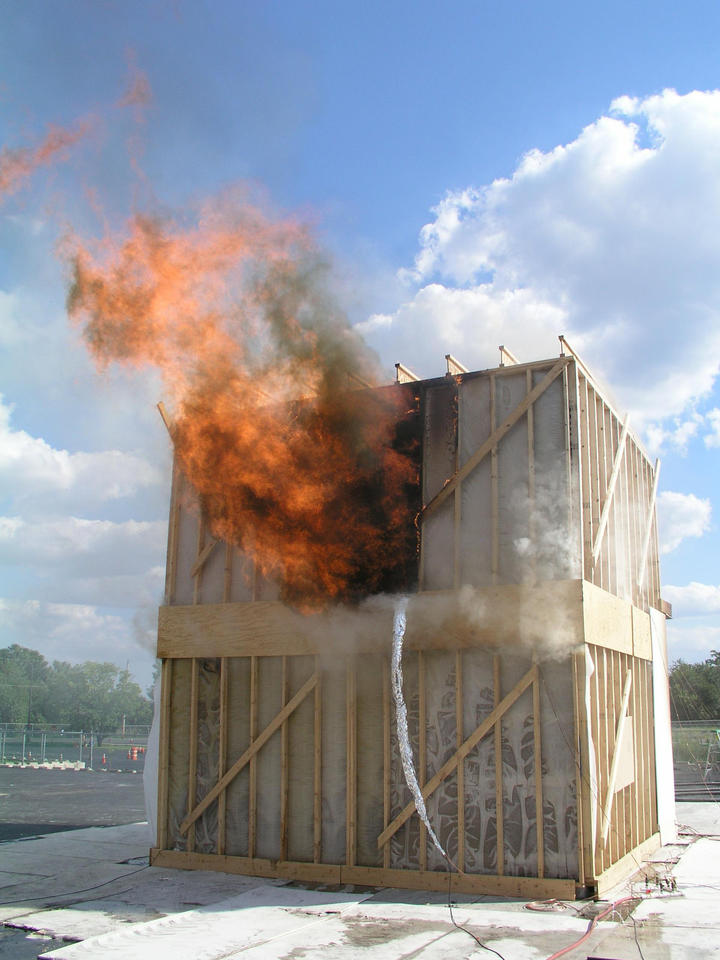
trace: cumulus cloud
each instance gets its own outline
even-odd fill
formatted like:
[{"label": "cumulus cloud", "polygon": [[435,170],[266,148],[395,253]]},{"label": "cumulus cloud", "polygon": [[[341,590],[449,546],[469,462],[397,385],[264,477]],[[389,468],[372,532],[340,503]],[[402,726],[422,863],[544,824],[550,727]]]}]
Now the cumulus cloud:
[{"label": "cumulus cloud", "polygon": [[710,448],[713,447],[720,447],[720,408],[713,408],[707,412],[706,419],[709,429],[704,438],[705,445]]},{"label": "cumulus cloud", "polygon": [[14,643],[38,650],[50,661],[59,660],[77,663],[89,660],[112,662],[123,669],[128,663],[132,674],[145,686],[150,680],[153,660],[153,653],[139,643],[133,619],[89,604],[52,603],[36,600],[19,601],[0,597],[0,630],[7,645]]},{"label": "cumulus cloud", "polygon": [[664,491],[658,495],[657,506],[661,553],[666,554],[676,549],[684,539],[700,537],[709,529],[712,509],[709,499],[702,499],[692,494],[687,494],[671,491]]},{"label": "cumulus cloud", "polygon": [[670,620],[668,624],[668,646],[669,658],[671,662],[681,659],[687,662],[697,662],[707,659],[710,655],[712,650],[720,650],[720,626],[710,625],[686,626]]},{"label": "cumulus cloud", "polygon": [[[416,263],[403,276],[411,286],[404,303],[392,314],[373,317],[364,325],[375,346],[393,346],[399,358],[424,375],[437,374],[443,354],[456,347],[460,360],[470,367],[495,365],[498,343],[505,343],[523,360],[557,353],[556,335],[562,332],[598,373],[610,382],[639,425],[679,416],[713,387],[720,363],[720,232],[720,197],[716,159],[720,149],[720,91],[681,94],[668,90],[646,99],[618,98],[608,113],[585,128],[574,141],[545,152],[530,150],[509,178],[449,193],[433,210],[433,220],[422,229]],[[686,418],[676,440],[682,445],[696,428]]]},{"label": "cumulus cloud", "polygon": [[673,616],[701,615],[720,613],[720,586],[705,584],[694,581],[685,586],[667,585],[663,587],[663,596],[673,604]]},{"label": "cumulus cloud", "polygon": [[6,516],[0,518],[0,564],[33,570],[47,598],[116,606],[133,606],[160,601],[164,567],[163,562],[167,528],[165,522],[90,520],[71,516],[35,521]]},{"label": "cumulus cloud", "polygon": [[87,505],[130,496],[144,489],[161,483],[163,478],[158,468],[140,456],[118,450],[94,452],[73,452],[54,448],[43,439],[13,428],[11,424],[12,406],[5,403],[0,395],[0,498],[6,498],[16,503],[51,499],[53,505],[56,509],[59,501]]}]

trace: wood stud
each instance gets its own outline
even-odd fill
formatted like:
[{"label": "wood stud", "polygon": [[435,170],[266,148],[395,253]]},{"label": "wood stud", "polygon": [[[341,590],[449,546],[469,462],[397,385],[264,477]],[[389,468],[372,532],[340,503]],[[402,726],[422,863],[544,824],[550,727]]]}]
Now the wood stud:
[{"label": "wood stud", "polygon": [[[383,688],[382,692],[383,704],[383,830],[387,829],[391,816],[391,768],[392,764],[391,741],[391,705],[390,692],[391,688],[390,677],[391,668],[389,658],[384,655],[383,660]],[[383,866],[386,868],[390,867],[390,844],[385,844],[383,848]]]},{"label": "wood stud", "polygon": [[[229,667],[228,658],[222,657],[220,661],[219,718],[219,736],[218,779],[222,778],[226,770],[227,758],[228,728],[228,715]],[[227,792],[223,790],[218,799],[217,854],[225,855],[226,835],[226,816]]]},{"label": "wood stud", "polygon": [[533,698],[533,738],[534,760],[535,800],[537,851],[537,876],[541,878],[544,876],[544,819],[543,796],[542,757],[541,721],[540,710],[540,684],[538,672],[532,686]]},{"label": "wood stud", "polygon": [[322,676],[319,656],[315,656],[315,672],[318,678],[314,696],[314,760],[313,783],[313,859],[315,863],[320,863],[322,858]]},{"label": "wood stud", "polygon": [[[418,651],[417,656],[418,685],[418,776],[420,789],[424,786],[427,779],[427,737],[425,655],[423,651]],[[419,846],[419,865],[421,870],[427,870],[427,829],[424,822],[420,821],[419,828],[420,833]]]},{"label": "wood stud", "polygon": [[[192,658],[191,665],[190,711],[189,726],[189,752],[188,775],[188,817],[194,808],[196,801],[197,779],[198,735],[198,705],[199,665],[198,658]],[[187,849],[190,853],[194,850],[195,834],[194,821],[188,830],[187,841]]]},{"label": "wood stud", "polygon": [[[256,849],[257,823],[257,762],[256,753],[250,758],[249,773],[248,826],[248,843],[249,855],[251,859],[255,857]],[[252,747],[257,736],[258,718],[259,659],[256,655],[250,657],[250,693],[249,746]]]},{"label": "wood stud", "polygon": [[356,865],[357,851],[357,697],[356,670],[353,656],[348,656],[346,671],[346,863],[351,866]]},{"label": "wood stud", "polygon": [[[503,778],[502,733],[502,721],[500,716],[494,726],[495,787],[496,787],[496,841],[497,847],[496,860],[498,876],[504,874],[504,801]],[[493,657],[493,685],[494,707],[496,711],[501,700],[501,671],[500,656],[496,653]]]},{"label": "wood stud", "polygon": [[[465,860],[465,769],[464,760],[458,764],[457,771],[457,828],[458,848],[456,858],[456,863],[460,872],[464,871]],[[455,689],[456,711],[456,750],[461,747],[463,740],[464,721],[463,672],[463,655],[461,650],[457,650],[455,654]]]},{"label": "wood stud", "polygon": [[[288,717],[283,722],[280,729],[281,747],[280,808],[280,856],[282,860],[288,860],[288,823],[289,801],[289,736]],[[288,669],[288,657],[283,655],[282,659],[281,694],[281,705],[284,709],[288,701],[289,682]]]}]

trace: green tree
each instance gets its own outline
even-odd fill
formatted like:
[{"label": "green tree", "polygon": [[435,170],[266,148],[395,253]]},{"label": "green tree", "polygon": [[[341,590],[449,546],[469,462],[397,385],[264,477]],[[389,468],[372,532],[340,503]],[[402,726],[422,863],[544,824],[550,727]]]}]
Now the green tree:
[{"label": "green tree", "polygon": [[123,717],[130,724],[150,723],[152,718],[152,702],[132,679],[130,673],[110,663],[88,662],[76,665],[56,660],[51,667],[39,652],[17,645],[0,650],[0,722],[22,723],[41,722],[64,725],[69,729],[91,730],[101,735],[120,727]]},{"label": "green tree", "polygon": [[701,663],[686,663],[680,659],[672,665],[669,678],[670,684],[672,720],[720,720],[720,651],[711,651],[711,656]]},{"label": "green tree", "polygon": [[45,659],[39,652],[13,643],[9,648],[0,649],[0,722],[22,723],[41,722],[45,720],[44,707],[47,684],[50,669]]},{"label": "green tree", "polygon": [[101,733],[117,729],[121,724],[124,715],[127,723],[149,723],[152,716],[152,705],[142,692],[138,684],[133,681],[128,671],[120,670],[115,664],[90,662],[74,665],[62,662],[54,662],[48,684],[48,713],[54,718],[54,722],[63,722],[74,728]]}]

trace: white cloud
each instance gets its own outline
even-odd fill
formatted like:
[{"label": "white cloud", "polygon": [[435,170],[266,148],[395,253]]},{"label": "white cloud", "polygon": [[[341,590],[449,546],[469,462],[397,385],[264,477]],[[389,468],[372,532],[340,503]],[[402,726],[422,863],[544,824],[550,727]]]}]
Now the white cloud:
[{"label": "white cloud", "polygon": [[704,440],[706,446],[710,448],[715,447],[720,447],[720,408],[713,408],[707,412],[706,419],[711,430],[705,435]]},{"label": "white cloud", "polygon": [[720,626],[711,625],[691,626],[679,625],[673,621],[669,621],[667,625],[668,641],[668,657],[670,662],[681,659],[687,662],[699,662],[708,658],[712,650],[720,650]]},{"label": "white cloud", "polygon": [[167,525],[163,522],[89,520],[70,516],[32,522],[19,517],[0,517],[0,564],[21,569],[34,577],[35,589],[41,584],[43,595],[50,600],[67,600],[78,603],[134,607],[147,603],[160,603],[164,573],[164,555]]},{"label": "white cloud", "polygon": [[118,450],[95,452],[74,452],[54,448],[43,439],[32,436],[24,430],[14,430],[11,424],[12,406],[6,405],[0,395],[0,497],[9,498],[15,503],[52,499],[53,508],[57,509],[59,498],[66,503],[73,502],[86,506],[133,495],[139,491],[161,483],[163,478],[158,468],[140,456]]},{"label": "white cloud", "polygon": [[[483,187],[450,192],[434,210],[434,219],[423,228],[414,267],[403,275],[419,287],[394,314],[371,319],[366,328],[374,345],[384,350],[387,343],[401,359],[424,376],[441,372],[443,354],[451,350],[467,365],[475,368],[497,363],[496,345],[504,342],[522,360],[558,353],[556,335],[562,332],[596,372],[609,381],[638,424],[679,416],[712,387],[720,366],[720,193],[716,159],[720,150],[720,91],[680,95],[670,90],[642,100],[623,97],[613,102],[612,115],[601,117],[584,129],[573,142],[547,152],[529,151],[512,175]],[[684,416],[675,427],[674,443],[682,445],[697,428]]]},{"label": "white cloud", "polygon": [[49,661],[58,660],[79,663],[88,660],[113,662],[123,669],[128,663],[132,674],[145,686],[150,680],[153,656],[139,635],[133,618],[106,611],[90,604],[50,603],[35,600],[22,601],[0,598],[0,631],[5,646],[13,643],[39,650]]},{"label": "white cloud", "polygon": [[712,509],[710,501],[693,495],[670,491],[664,491],[658,495],[657,506],[661,553],[665,554],[675,550],[684,539],[692,537],[700,537],[709,529]]},{"label": "white cloud", "polygon": [[673,604],[673,616],[701,615],[720,613],[720,586],[705,584],[694,581],[685,586],[667,585],[663,587],[663,596]]}]

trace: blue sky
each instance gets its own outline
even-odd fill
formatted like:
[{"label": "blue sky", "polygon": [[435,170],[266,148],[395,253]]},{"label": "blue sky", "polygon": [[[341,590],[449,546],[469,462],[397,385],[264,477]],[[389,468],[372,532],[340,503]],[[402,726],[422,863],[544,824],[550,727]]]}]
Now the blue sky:
[{"label": "blue sky", "polygon": [[[94,131],[60,163],[42,168],[0,207],[0,429],[0,644],[18,642],[41,649],[50,659],[112,659],[148,678],[153,617],[161,592],[169,463],[166,436],[153,405],[162,391],[156,378],[112,370],[99,377],[65,316],[66,274],[55,248],[65,223],[90,234],[101,229],[90,199],[96,195],[108,220],[117,224],[133,210],[178,210],[245,178],[262,184],[274,206],[307,217],[335,264],[337,292],[388,368],[400,359],[426,376],[439,374],[448,350],[474,368],[493,364],[501,341],[526,360],[557,353],[556,333],[564,333],[611,388],[662,465],[661,481],[665,593],[677,610],[670,630],[671,656],[699,659],[720,646],[717,467],[720,456],[720,245],[717,159],[720,149],[720,9],[716,3],[578,4],[567,2],[364,3],[294,2],[4,2],[0,40],[0,147],[17,148],[39,140],[49,123],[68,125],[92,115]],[[153,99],[145,111],[117,106],[134,64],[149,80]]]}]

